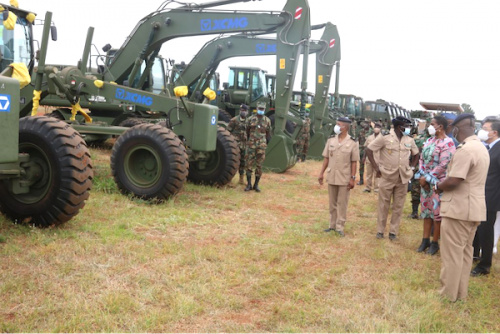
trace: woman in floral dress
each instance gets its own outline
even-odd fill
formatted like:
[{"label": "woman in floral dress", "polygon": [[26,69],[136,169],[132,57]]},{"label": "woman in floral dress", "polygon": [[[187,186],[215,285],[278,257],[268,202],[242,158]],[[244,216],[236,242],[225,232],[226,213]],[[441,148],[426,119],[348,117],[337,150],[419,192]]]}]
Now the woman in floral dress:
[{"label": "woman in floral dress", "polygon": [[[423,236],[422,243],[416,252],[423,252],[428,248],[427,253],[433,255],[437,253],[439,249],[440,225],[441,221],[440,210],[440,195],[434,191],[434,185],[445,178],[447,167],[455,150],[455,146],[453,140],[446,135],[446,131],[448,124],[446,118],[439,116],[435,116],[431,121],[428,131],[431,136],[424,144],[420,158],[419,169],[414,178],[419,180],[421,187],[421,216],[424,220],[423,227]],[[430,243],[430,235],[433,227],[433,241]]]}]

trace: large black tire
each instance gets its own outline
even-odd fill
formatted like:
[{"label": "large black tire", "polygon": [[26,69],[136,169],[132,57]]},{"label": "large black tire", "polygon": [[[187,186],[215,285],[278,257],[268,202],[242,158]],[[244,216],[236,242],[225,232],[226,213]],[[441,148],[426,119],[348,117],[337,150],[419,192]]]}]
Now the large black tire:
[{"label": "large black tire", "polygon": [[122,134],[117,140],[113,148],[111,156],[111,168],[114,179],[120,191],[124,194],[131,194],[136,197],[146,199],[165,200],[178,193],[182,188],[186,180],[188,172],[188,162],[185,148],[178,137],[170,130],[159,125],[144,123],[133,127]]},{"label": "large black tire", "polygon": [[91,158],[87,146],[79,134],[68,124],[54,118],[42,116],[43,117],[25,117],[20,119],[19,126],[19,152],[29,154],[29,162],[20,164],[25,168],[27,175],[21,177],[31,182],[29,193],[14,195],[9,190],[9,180],[0,181],[0,210],[8,217],[18,223],[25,223],[40,227],[45,227],[62,224],[76,215],[84,206],[92,186],[93,172]]},{"label": "large black tire", "polygon": [[188,179],[194,183],[201,184],[205,184],[218,186],[222,186],[230,183],[238,170],[240,161],[239,149],[236,140],[228,131],[221,127],[218,128],[217,136],[216,151],[211,152],[207,152],[207,159],[200,161],[191,161],[190,164]]},{"label": "large black tire", "polygon": [[[295,130],[295,126],[293,122],[289,120],[287,120],[285,125],[285,129],[288,133],[293,134],[294,130]],[[275,119],[275,115],[273,114],[269,116],[270,121],[271,119],[271,124],[274,130]]]},{"label": "large black tire", "polygon": [[221,109],[219,109],[218,112],[218,118],[219,122],[221,121],[227,123],[229,123],[232,118],[231,114],[225,110]]},{"label": "large black tire", "polygon": [[120,122],[119,126],[124,127],[132,127],[141,124],[145,123],[145,121],[143,119],[130,117]]}]

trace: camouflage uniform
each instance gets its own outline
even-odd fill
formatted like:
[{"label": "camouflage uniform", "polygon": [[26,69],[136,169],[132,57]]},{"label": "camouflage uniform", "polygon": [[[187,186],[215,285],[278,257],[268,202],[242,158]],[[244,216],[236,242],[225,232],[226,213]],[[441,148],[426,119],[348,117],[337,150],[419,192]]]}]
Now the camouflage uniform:
[{"label": "camouflage uniform", "polygon": [[305,161],[308,152],[309,142],[310,136],[311,122],[309,117],[306,117],[303,121],[303,125],[299,133],[296,141],[297,149],[297,155],[300,160]]},{"label": "camouflage uniform", "polygon": [[251,190],[251,178],[254,164],[255,166],[255,174],[256,178],[253,190],[260,191],[258,185],[262,172],[262,165],[265,159],[265,153],[267,146],[267,140],[270,136],[271,132],[271,122],[269,118],[265,116],[259,116],[255,114],[248,118],[246,125],[247,125],[247,142],[245,159],[246,163],[246,172],[248,183],[247,187],[245,191]]},{"label": "camouflage uniform", "polygon": [[[410,217],[414,219],[418,219],[418,208],[420,204],[420,188],[421,188],[419,180],[415,179],[415,175],[418,170],[418,168],[414,170],[413,175],[410,182],[411,200],[412,206],[412,212]],[[428,134],[424,133],[415,138],[414,139],[417,146],[421,153],[423,145],[428,138]]]},{"label": "camouflage uniform", "polygon": [[363,175],[364,177],[364,165],[362,162],[362,160],[364,156],[364,151],[366,139],[368,135],[368,130],[362,125],[360,130],[358,134],[357,140],[359,144],[360,162],[359,170],[360,178],[358,185],[360,185],[364,184],[364,180]]},{"label": "camouflage uniform", "polygon": [[234,137],[236,139],[238,146],[240,150],[240,157],[239,174],[242,175],[245,173],[245,159],[247,139],[246,126],[246,119],[239,117],[241,116],[236,116],[232,118],[228,124],[227,129]]}]

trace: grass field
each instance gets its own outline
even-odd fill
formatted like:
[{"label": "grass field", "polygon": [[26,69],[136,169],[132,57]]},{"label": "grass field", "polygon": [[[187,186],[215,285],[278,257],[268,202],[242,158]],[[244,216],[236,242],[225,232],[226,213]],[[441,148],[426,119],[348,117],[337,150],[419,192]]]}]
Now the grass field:
[{"label": "grass field", "polygon": [[76,218],[59,228],[39,229],[13,224],[0,215],[0,332],[500,332],[499,309],[500,266],[497,255],[489,277],[471,278],[468,301],[449,303],[437,294],[439,286],[440,257],[415,253],[422,236],[422,221],[406,218],[410,211],[409,193],[398,242],[376,239],[376,194],[365,194],[358,185],[351,195],[344,239],[323,231],[328,225],[327,189],[316,182],[321,163],[313,160],[298,164],[284,174],[265,173],[261,182],[262,193],[245,193],[235,177],[231,185],[219,189],[189,184],[173,199],[161,205],[131,199],[119,194],[110,176],[109,149],[92,149],[95,172],[94,188],[86,206]]}]

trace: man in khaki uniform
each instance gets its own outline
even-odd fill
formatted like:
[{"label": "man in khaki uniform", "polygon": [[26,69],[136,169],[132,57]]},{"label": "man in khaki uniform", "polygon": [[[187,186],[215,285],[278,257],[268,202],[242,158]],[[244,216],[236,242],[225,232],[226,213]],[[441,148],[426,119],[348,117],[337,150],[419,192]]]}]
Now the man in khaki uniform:
[{"label": "man in khaki uniform", "polygon": [[327,173],[326,180],[328,184],[330,221],[329,227],[324,232],[336,231],[341,237],[345,236],[344,231],[350,190],[354,188],[357,168],[357,161],[359,161],[359,145],[348,133],[351,122],[348,118],[342,117],[337,120],[334,131],[338,135],[328,139],[322,154],[324,158],[323,164],[318,179],[320,185],[323,185],[323,175],[326,169]]},{"label": "man in khaki uniform", "polygon": [[455,128],[453,132],[454,137],[460,142],[448,166],[446,179],[435,185],[435,190],[442,192],[440,213],[442,217],[441,230],[441,256],[442,262],[440,278],[442,285],[440,293],[453,301],[466,298],[467,294],[470,272],[473,260],[473,249],[472,245],[476,230],[480,222],[486,219],[485,184],[490,161],[488,151],[475,134],[475,120],[473,114],[460,114],[452,124]]},{"label": "man in khaki uniform", "polygon": [[[379,179],[379,189],[377,230],[377,238],[383,238],[386,225],[392,196],[393,198],[392,214],[389,233],[389,238],[391,241],[396,239],[398,233],[407,192],[408,183],[412,176],[419,157],[419,151],[414,140],[410,137],[411,127],[411,121],[405,117],[399,116],[392,120],[393,127],[387,135],[378,136],[366,149],[366,154]],[[378,163],[375,161],[374,152],[380,151],[380,159]]]},{"label": "man in khaki uniform", "polygon": [[[364,192],[371,192],[372,188],[372,182],[373,184],[373,188],[375,192],[379,191],[378,189],[379,179],[376,177],[374,168],[372,166],[369,160],[366,160],[366,151],[361,162],[365,165],[366,178],[365,176],[365,187]],[[380,134],[382,127],[382,123],[375,123],[374,126],[373,133],[366,138],[365,147],[368,147]],[[375,163],[378,163],[380,155],[380,151],[374,152]]]}]

